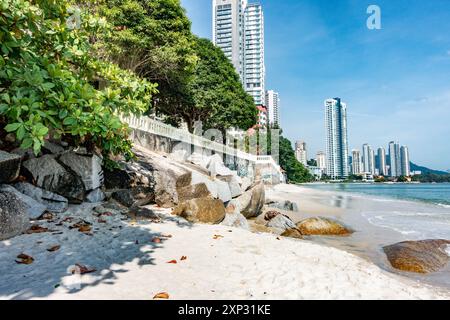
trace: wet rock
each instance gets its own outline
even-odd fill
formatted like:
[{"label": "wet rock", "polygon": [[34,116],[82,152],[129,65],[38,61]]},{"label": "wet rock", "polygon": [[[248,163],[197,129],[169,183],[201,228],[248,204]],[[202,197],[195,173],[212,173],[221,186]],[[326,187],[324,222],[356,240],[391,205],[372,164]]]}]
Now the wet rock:
[{"label": "wet rock", "polygon": [[301,221],[297,223],[297,227],[303,235],[328,235],[345,236],[349,235],[354,232],[347,227],[336,221],[328,218],[318,217],[310,218]]},{"label": "wet rock", "polygon": [[59,161],[64,165],[74,172],[77,176],[81,178],[85,190],[88,191],[100,188],[103,184],[104,179],[103,175],[102,164],[103,159],[95,154],[83,153],[78,153],[74,151],[64,153],[59,157]]},{"label": "wet rock", "polygon": [[18,177],[20,169],[21,157],[15,154],[13,154],[0,150],[0,183],[7,183],[12,181]]},{"label": "wet rock", "polygon": [[424,240],[420,241],[407,241],[394,244],[383,248],[384,251],[390,263],[394,268],[405,271],[419,273],[429,273],[438,271],[446,266],[450,259],[446,249],[450,244],[450,240]]},{"label": "wet rock", "polygon": [[96,203],[101,202],[105,199],[105,195],[101,189],[97,188],[97,189],[90,191],[86,197],[87,202],[92,203]]},{"label": "wet rock", "polygon": [[61,213],[66,211],[68,207],[68,200],[60,195],[50,192],[26,182],[21,182],[14,184],[14,187],[20,192],[25,195],[37,201],[45,206],[48,211],[56,213]]},{"label": "wet rock", "polygon": [[24,232],[28,228],[29,224],[29,220],[28,215],[25,204],[17,197],[14,193],[6,191],[0,191],[0,240],[4,240],[18,235]]},{"label": "wet rock", "polygon": [[0,187],[0,191],[13,193],[22,201],[26,208],[28,215],[30,219],[36,219],[40,217],[47,209],[47,207],[43,204],[28,196],[20,192],[15,188],[9,185],[1,185]]},{"label": "wet rock", "polygon": [[265,190],[264,185],[261,181],[252,188],[236,199],[241,213],[247,218],[256,217],[261,214],[265,201]]},{"label": "wet rock", "polygon": [[199,198],[186,201],[180,204],[173,210],[172,214],[180,216],[193,223],[217,224],[223,221],[225,217],[225,208],[223,203],[221,200],[209,198]]},{"label": "wet rock", "polygon": [[55,160],[54,156],[50,155],[44,155],[42,157],[28,160],[23,163],[23,167],[28,171],[36,182],[37,186],[51,192],[61,195],[74,202],[81,202],[84,200],[85,190],[83,183],[80,178],[66,170],[62,165]]},{"label": "wet rock", "polygon": [[221,225],[249,230],[250,228],[247,220],[239,211],[238,204],[233,200],[229,202],[226,208],[226,214],[224,219],[221,224]]}]

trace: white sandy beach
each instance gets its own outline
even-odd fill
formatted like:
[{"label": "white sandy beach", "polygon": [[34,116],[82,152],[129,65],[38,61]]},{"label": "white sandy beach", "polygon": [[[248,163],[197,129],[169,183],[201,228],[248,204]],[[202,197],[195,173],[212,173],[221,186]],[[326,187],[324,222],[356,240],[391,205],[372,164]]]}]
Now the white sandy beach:
[{"label": "white sandy beach", "polygon": [[[361,258],[344,251],[303,240],[294,240],[269,234],[256,234],[243,230],[221,226],[191,225],[181,219],[170,216],[169,211],[152,207],[164,217],[162,223],[124,221],[122,215],[105,216],[106,223],[98,223],[97,219],[87,207],[71,207],[69,211],[55,219],[59,221],[66,217],[78,217],[71,222],[64,222],[62,226],[57,226],[53,223],[40,223],[63,234],[44,233],[24,235],[0,242],[0,299],[130,299],[151,300],[156,293],[167,292],[171,299],[450,299],[449,292],[390,273]],[[93,224],[93,236],[87,235],[68,227],[80,218]],[[70,274],[70,267],[76,263],[95,268],[96,272],[80,276]],[[30,265],[16,264],[15,259],[20,252],[30,255],[36,260]],[[52,252],[45,250],[55,245],[61,245],[59,250]],[[162,243],[153,243],[154,236],[162,239]],[[76,285],[81,278],[81,288]],[[166,262],[176,260],[176,264]]]}]

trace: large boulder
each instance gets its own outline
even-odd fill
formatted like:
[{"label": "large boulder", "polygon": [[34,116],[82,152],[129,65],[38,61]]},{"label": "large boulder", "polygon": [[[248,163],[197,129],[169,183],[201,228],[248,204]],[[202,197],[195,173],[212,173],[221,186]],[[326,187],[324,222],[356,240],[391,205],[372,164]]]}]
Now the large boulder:
[{"label": "large boulder", "polygon": [[269,201],[267,204],[268,207],[288,211],[299,212],[297,204],[288,200],[283,200],[285,201]]},{"label": "large boulder", "polygon": [[14,193],[17,198],[18,198],[22,201],[26,208],[28,215],[30,219],[36,219],[42,215],[47,209],[47,207],[43,204],[28,196],[20,192],[15,188],[9,185],[1,185],[0,187],[0,191]]},{"label": "large boulder", "polygon": [[221,225],[249,230],[250,229],[249,224],[247,220],[239,211],[238,205],[236,201],[232,200],[228,204],[226,208],[226,214],[224,219],[221,224]]},{"label": "large boulder", "polygon": [[205,183],[198,183],[200,184],[190,185],[186,186],[177,188],[178,200],[180,203],[186,201],[191,200],[197,198],[201,198],[210,196],[211,194],[207,187]]},{"label": "large boulder", "polygon": [[318,217],[312,217],[314,218],[309,218],[301,221],[297,223],[297,227],[303,235],[326,235],[345,236],[349,235],[354,232],[349,228],[334,220],[328,218]]},{"label": "large boulder", "polygon": [[225,208],[223,203],[221,200],[209,198],[199,198],[186,201],[180,204],[173,210],[172,214],[183,217],[190,222],[194,223],[217,224],[223,221],[225,217]]},{"label": "large boulder", "polygon": [[51,192],[56,193],[65,197],[71,201],[80,202],[84,201],[85,189],[81,178],[65,169],[60,163],[55,160],[54,156],[50,155],[44,155],[43,157],[28,160],[23,163],[23,166],[31,175],[37,186]]},{"label": "large boulder", "polygon": [[227,167],[225,165],[222,158],[219,154],[213,154],[209,159],[209,163],[207,167],[209,173],[212,177],[221,176],[229,176],[233,175],[233,172]]},{"label": "large boulder", "polygon": [[48,211],[56,213],[61,213],[66,211],[68,207],[68,200],[65,198],[59,195],[25,182],[20,182],[13,185],[17,190],[23,194],[37,201],[42,204],[46,207]]},{"label": "large boulder", "polygon": [[[274,216],[267,220],[266,226],[269,227],[280,229],[285,231],[291,229],[296,229],[296,226],[294,222],[287,216],[278,212],[274,212]],[[272,212],[268,212],[267,211],[266,216],[271,213]]]},{"label": "large boulder", "polygon": [[154,170],[153,166],[142,158],[128,163],[123,163],[123,169],[119,169],[107,170],[104,171],[104,183],[106,188],[111,190],[118,189],[127,189],[139,187],[154,188],[155,183],[154,178]]},{"label": "large boulder", "polygon": [[228,176],[219,176],[218,179],[227,183],[230,191],[231,197],[233,199],[241,195],[242,195],[243,192],[240,185],[241,181],[240,177],[238,177],[236,173],[232,175]]},{"label": "large boulder", "polygon": [[0,183],[7,183],[12,181],[18,177],[20,169],[21,158],[19,155],[13,154],[0,150]]},{"label": "large boulder", "polygon": [[28,213],[24,204],[14,193],[6,191],[0,191],[0,240],[5,240],[20,234],[27,230],[29,223]]},{"label": "large boulder", "polygon": [[281,236],[286,237],[298,239],[303,239],[303,236],[300,231],[296,228],[291,228],[293,229],[288,229],[284,231],[281,235]]},{"label": "large boulder", "polygon": [[260,182],[240,196],[241,197],[236,198],[241,213],[247,218],[256,217],[261,214],[265,201],[265,192],[264,183]]},{"label": "large boulder", "polygon": [[87,194],[86,198],[87,202],[92,203],[97,203],[102,202],[105,198],[106,197],[103,191],[99,188],[96,189],[91,191]]},{"label": "large boulder", "polygon": [[438,271],[446,266],[450,258],[447,249],[450,244],[450,240],[423,240],[419,241],[407,241],[394,244],[383,248],[384,251],[390,263],[394,268],[405,271],[420,273],[429,273]]},{"label": "large boulder", "polygon": [[59,161],[64,165],[72,170],[76,175],[80,177],[84,185],[85,191],[90,191],[99,188],[103,185],[104,180],[102,166],[102,158],[95,154],[91,154],[84,151],[83,149],[79,151],[73,151],[64,153],[59,157]]}]

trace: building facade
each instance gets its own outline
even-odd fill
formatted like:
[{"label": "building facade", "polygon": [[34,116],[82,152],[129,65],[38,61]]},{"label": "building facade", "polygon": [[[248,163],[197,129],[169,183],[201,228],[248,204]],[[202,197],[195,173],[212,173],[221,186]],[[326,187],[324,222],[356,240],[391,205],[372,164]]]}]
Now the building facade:
[{"label": "building facade", "polygon": [[400,148],[399,144],[394,142],[395,141],[391,141],[389,144],[389,156],[390,176],[393,177],[398,177],[402,175],[401,168]]},{"label": "building facade", "polygon": [[256,106],[256,107],[258,111],[258,117],[257,126],[261,128],[263,127],[267,127],[268,121],[268,113],[266,107],[265,107],[262,105],[261,105]]},{"label": "building facade", "polygon": [[305,166],[307,166],[307,151],[306,142],[302,141],[297,141],[295,144],[295,155],[297,160]]},{"label": "building facade", "polygon": [[363,150],[363,157],[362,162],[363,160],[363,172],[365,173],[369,173],[372,175],[376,174],[375,173],[375,155],[374,151],[369,144],[364,144],[362,148]]},{"label": "building facade", "polygon": [[266,105],[265,88],[265,63],[264,40],[264,16],[262,6],[257,3],[248,3],[247,0],[212,0],[213,20],[212,27],[213,43],[220,48],[230,60],[239,74],[244,88],[253,98],[256,105]]},{"label": "building facade", "polygon": [[411,176],[410,164],[409,151],[409,150],[407,146],[402,146],[400,149],[401,169],[401,175],[406,176]]},{"label": "building facade", "polygon": [[348,155],[347,120],[347,108],[346,104],[342,102],[340,98],[335,98],[325,100],[325,120],[326,134],[327,156],[327,175],[334,179],[338,179],[347,178],[349,174]]},{"label": "building facade", "polygon": [[377,151],[377,160],[378,158],[377,164],[378,174],[382,176],[387,176],[388,174],[387,170],[386,157],[386,152],[384,148],[380,147]]},{"label": "building facade", "polygon": [[317,167],[321,169],[324,174],[326,171],[326,156],[324,152],[320,151],[316,153],[316,159]]},{"label": "building facade", "polygon": [[276,92],[272,90],[268,90],[267,92],[266,90],[265,100],[265,104],[268,110],[269,125],[273,126],[280,127],[280,103],[279,94]]},{"label": "building facade", "polygon": [[355,149],[353,150],[352,151],[352,174],[357,175],[359,175],[363,173],[362,166],[361,152],[359,150]]}]

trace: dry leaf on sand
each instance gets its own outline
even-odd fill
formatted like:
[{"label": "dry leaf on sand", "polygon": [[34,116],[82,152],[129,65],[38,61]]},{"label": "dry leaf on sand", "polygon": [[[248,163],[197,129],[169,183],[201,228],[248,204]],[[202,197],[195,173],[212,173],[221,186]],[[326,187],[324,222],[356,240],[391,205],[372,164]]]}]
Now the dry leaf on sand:
[{"label": "dry leaf on sand", "polygon": [[166,263],[170,264],[177,264],[177,261],[175,260],[171,260]]},{"label": "dry leaf on sand", "polygon": [[34,258],[30,256],[23,253],[19,255],[16,257],[20,260],[14,260],[19,264],[28,264],[26,265],[33,263],[34,259]]},{"label": "dry leaf on sand", "polygon": [[169,299],[169,294],[165,292],[162,292],[157,294],[152,298],[155,299]]},{"label": "dry leaf on sand", "polygon": [[47,249],[47,251],[52,252],[59,250],[61,247],[60,245],[57,245],[53,246]]}]

